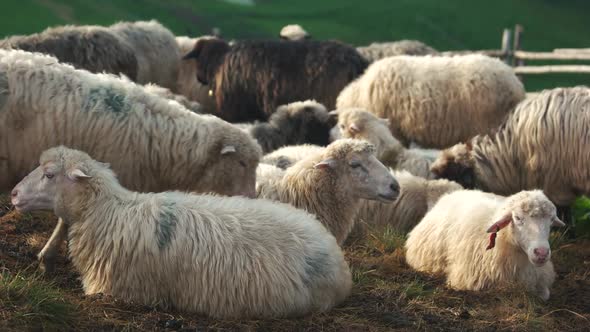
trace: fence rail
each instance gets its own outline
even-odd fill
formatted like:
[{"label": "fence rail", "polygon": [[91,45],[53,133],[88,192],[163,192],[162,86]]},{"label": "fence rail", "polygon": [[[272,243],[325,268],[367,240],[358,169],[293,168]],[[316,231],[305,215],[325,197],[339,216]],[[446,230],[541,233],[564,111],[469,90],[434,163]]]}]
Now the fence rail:
[{"label": "fence rail", "polygon": [[464,50],[443,52],[442,55],[482,54],[494,57],[499,58],[513,67],[520,79],[523,80],[523,75],[530,75],[558,73],[570,73],[590,74],[590,65],[576,64],[552,65],[525,65],[525,61],[590,61],[590,48],[582,48],[578,49],[566,48],[559,48],[555,49],[551,52],[534,52],[521,50],[522,40],[524,29],[521,25],[517,24],[513,31],[510,29],[504,29],[502,36],[501,49],[483,50]]}]

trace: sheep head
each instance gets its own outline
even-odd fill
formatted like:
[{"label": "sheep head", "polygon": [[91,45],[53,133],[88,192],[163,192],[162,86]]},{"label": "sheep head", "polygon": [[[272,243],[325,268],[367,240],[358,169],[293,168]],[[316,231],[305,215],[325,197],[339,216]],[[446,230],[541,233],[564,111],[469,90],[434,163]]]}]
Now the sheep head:
[{"label": "sheep head", "polygon": [[283,136],[291,138],[290,144],[298,144],[307,143],[321,146],[325,146],[329,144],[329,138],[330,130],[335,124],[335,117],[326,110],[325,106],[313,100],[307,100],[279,106],[274,114],[269,118],[268,122],[282,133]]},{"label": "sheep head", "polygon": [[107,164],[93,160],[90,156],[83,152],[61,146],[45,150],[40,158],[40,165],[16,185],[11,194],[12,204],[20,211],[52,210],[58,212],[60,202],[67,193],[67,197],[82,197],[89,189],[90,182],[96,177],[100,179],[107,177],[114,180],[114,175]]},{"label": "sheep head", "polygon": [[464,188],[471,189],[475,187],[475,161],[472,152],[472,146],[470,142],[465,144],[461,143],[442,151],[439,157],[435,160],[431,166],[431,172],[435,174],[439,178],[443,178],[454,181],[462,185]]},{"label": "sheep head", "polygon": [[566,225],[556,216],[556,209],[552,202],[539,190],[523,191],[509,197],[508,198],[502,210],[487,230],[490,234],[490,242],[486,250],[492,249],[495,245],[496,234],[507,227],[511,225],[511,236],[512,242],[521,248],[527,255],[531,263],[537,266],[542,266],[550,260],[551,252],[548,239],[551,226],[561,227]]},{"label": "sheep head", "polygon": [[338,110],[338,124],[331,130],[331,138],[334,140],[340,138],[352,138],[364,140],[374,145],[376,148],[377,157],[381,160],[387,149],[401,150],[402,146],[400,142],[393,137],[389,129],[389,120],[380,118],[369,112],[360,108],[345,109]]},{"label": "sheep head", "polygon": [[202,84],[207,85],[211,85],[218,70],[224,60],[224,56],[230,51],[230,45],[223,40],[215,38],[211,38],[209,39],[201,39],[196,42],[192,51],[191,51],[183,57],[183,60],[187,60],[194,59],[196,62],[197,80]]},{"label": "sheep head", "polygon": [[350,139],[341,139],[329,145],[321,156],[321,161],[317,162],[313,167],[319,170],[331,173],[334,177],[333,182],[340,184],[358,198],[388,202],[394,201],[399,196],[400,186],[396,180],[382,163],[378,161],[374,154],[375,153],[374,146],[369,143],[363,141]]}]

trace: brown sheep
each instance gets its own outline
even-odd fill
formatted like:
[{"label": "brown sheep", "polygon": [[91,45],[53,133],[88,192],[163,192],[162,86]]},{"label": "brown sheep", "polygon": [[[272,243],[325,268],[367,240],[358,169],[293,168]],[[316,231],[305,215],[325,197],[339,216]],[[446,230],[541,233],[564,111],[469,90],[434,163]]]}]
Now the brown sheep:
[{"label": "brown sheep", "polygon": [[255,120],[266,120],[281,105],[301,100],[313,99],[330,109],[334,108],[338,94],[350,82],[362,74],[369,63],[352,47],[335,41],[286,41],[282,40],[262,41],[239,41],[232,45],[220,39],[198,40],[192,52],[186,54],[185,59],[194,59],[197,64],[197,79],[203,84],[209,85],[215,97],[217,106],[217,115],[230,122],[245,122]]}]

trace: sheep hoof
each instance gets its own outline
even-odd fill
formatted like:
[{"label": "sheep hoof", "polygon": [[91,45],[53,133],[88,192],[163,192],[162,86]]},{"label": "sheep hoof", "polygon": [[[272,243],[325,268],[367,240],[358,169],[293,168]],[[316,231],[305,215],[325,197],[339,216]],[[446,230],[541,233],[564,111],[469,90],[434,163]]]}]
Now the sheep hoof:
[{"label": "sheep hoof", "polygon": [[55,256],[45,255],[41,252],[38,256],[39,264],[39,268],[42,273],[46,274],[50,274],[54,272],[55,270]]},{"label": "sheep hoof", "polygon": [[550,296],[550,292],[548,288],[546,287],[539,290],[539,296],[543,301],[547,301],[548,300]]}]

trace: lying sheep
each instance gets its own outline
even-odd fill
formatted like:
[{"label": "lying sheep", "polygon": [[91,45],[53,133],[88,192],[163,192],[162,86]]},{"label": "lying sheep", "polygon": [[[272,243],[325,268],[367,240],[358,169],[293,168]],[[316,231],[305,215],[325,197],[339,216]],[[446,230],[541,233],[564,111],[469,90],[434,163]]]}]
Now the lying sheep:
[{"label": "lying sheep", "polygon": [[[196,63],[191,60],[180,60],[177,85],[177,92],[190,100],[198,102],[202,108],[202,112],[211,114],[215,112],[216,107],[215,100],[210,93],[210,89],[208,85],[204,85],[199,82],[196,77],[197,73]],[[204,36],[197,38],[190,38],[185,36],[175,37],[180,50],[181,57],[189,53],[200,39],[210,39],[215,37],[209,36]]]},{"label": "lying sheep", "polygon": [[153,83],[176,92],[179,68],[181,57],[179,45],[176,42],[175,37],[170,31],[155,20],[149,21],[125,22],[120,22],[109,27],[110,30],[116,33],[126,40],[132,47],[137,59],[138,66],[138,70],[136,82],[143,84],[149,83]]},{"label": "lying sheep", "polygon": [[167,99],[172,100],[178,103],[187,109],[195,113],[200,114],[204,114],[202,106],[197,102],[189,100],[186,96],[180,95],[174,93],[168,89],[154,84],[149,83],[144,86],[145,91]]},{"label": "lying sheep", "polygon": [[[324,151],[326,149],[320,146],[308,144],[302,144],[304,145],[287,146],[276,150],[271,153],[264,155],[260,161],[261,164],[265,164],[274,166],[281,169],[286,169],[290,167],[299,161],[311,155],[318,154]],[[257,174],[257,178],[259,177]]]},{"label": "lying sheep", "polygon": [[469,188],[473,187],[503,195],[509,195],[522,190],[540,188],[556,205],[564,207],[571,205],[577,196],[590,193],[590,168],[588,162],[590,158],[590,89],[586,87],[547,89],[535,97],[529,98],[519,104],[511,115],[495,134],[475,137],[466,144],[459,144],[442,152],[440,157],[432,166],[432,171],[439,176],[456,181]]},{"label": "lying sheep", "polygon": [[438,51],[431,47],[419,41],[413,40],[399,40],[401,41],[389,42],[379,42],[371,43],[369,46],[357,47],[357,51],[366,59],[371,63],[384,58],[401,55],[431,55],[438,54]]},{"label": "lying sheep", "polygon": [[405,170],[414,175],[429,179],[433,179],[435,176],[430,170],[432,162],[436,159],[438,152],[433,155],[430,151],[426,152],[422,149],[407,149],[396,139],[392,135],[388,127],[389,121],[385,119],[381,119],[363,109],[353,108],[338,110],[338,124],[332,131],[332,139],[336,139],[340,137],[361,139],[369,142],[376,146],[377,154],[377,158],[385,165],[397,170]]},{"label": "lying sheep", "polygon": [[[249,135],[216,117],[197,115],[174,103],[147,92],[142,87],[114,76],[105,74],[93,74],[59,63],[54,57],[14,50],[0,50],[0,158],[0,191],[7,190],[35,166],[36,158],[44,149],[61,144],[84,150],[103,160],[110,162],[125,187],[140,191],[159,191],[172,189],[235,195],[255,195],[255,172],[262,150]],[[61,234],[42,251],[40,259],[49,261],[65,233],[62,222],[56,231]]]},{"label": "lying sheep", "polygon": [[269,153],[281,147],[289,145],[297,145],[306,143],[324,146],[329,144],[330,140],[330,129],[336,124],[336,120],[334,116],[329,114],[325,107],[321,104],[313,100],[306,100],[308,101],[296,102],[285,105],[279,106],[275,113],[272,114],[267,122],[258,122],[250,124],[241,124],[238,126],[247,132],[256,139],[261,146],[264,153]]},{"label": "lying sheep", "polygon": [[295,24],[291,24],[283,27],[279,33],[279,37],[282,39],[294,41],[309,39],[311,39],[311,35],[300,26],[301,25]]},{"label": "lying sheep", "polygon": [[328,41],[239,41],[230,46],[227,42],[217,39],[198,40],[193,50],[184,57],[196,61],[197,67],[197,79],[203,84],[209,85],[215,97],[218,115],[225,120],[233,122],[244,122],[256,120],[266,120],[280,105],[301,100],[314,99],[333,110],[338,93],[352,80],[363,73],[368,62],[360,56],[354,48],[338,42]]},{"label": "lying sheep", "polygon": [[31,52],[38,52],[55,56],[60,62],[69,63],[77,68],[84,69],[97,73],[104,72],[116,74],[121,73],[135,81],[138,75],[138,64],[133,47],[123,38],[109,29],[101,26],[62,26],[47,29],[42,32],[26,36],[13,36],[0,40],[0,49],[19,49]]},{"label": "lying sheep", "polygon": [[42,153],[39,166],[16,186],[12,193],[12,202],[19,211],[51,209],[68,223],[69,254],[73,265],[80,273],[85,294],[103,293],[128,301],[203,314],[218,318],[271,318],[299,316],[328,310],[345,299],[350,292],[352,284],[351,274],[343,255],[333,236],[310,214],[281,203],[243,198],[185,194],[181,192],[143,193],[129,191],[119,184],[113,172],[104,164],[91,159],[86,153],[58,146]]},{"label": "lying sheep", "polygon": [[555,278],[548,238],[551,226],[564,226],[563,222],[557,218],[555,207],[540,190],[523,191],[508,197],[504,197],[478,191],[463,190],[444,195],[410,233],[406,245],[406,260],[411,267],[420,271],[446,274],[448,285],[454,289],[467,290],[478,290],[516,283],[522,284],[530,291],[536,292],[542,299],[547,300],[550,294],[549,290]]},{"label": "lying sheep", "polygon": [[484,133],[500,124],[515,105],[525,97],[525,92],[522,84],[518,79],[511,68],[499,60],[481,55],[450,56],[400,56],[383,59],[372,64],[361,77],[348,85],[338,96],[337,109],[360,107],[366,109],[379,117],[390,119],[389,126],[393,135],[407,146],[409,142],[413,141],[424,147],[444,148],[470,138],[479,133]]},{"label": "lying sheep", "polygon": [[424,216],[444,194],[463,189],[460,185],[454,182],[442,179],[438,180],[427,180],[423,178],[415,176],[406,171],[393,171],[392,174],[398,182],[400,186],[400,194],[396,201],[389,204],[385,204],[374,201],[362,200],[357,213],[357,222],[349,237],[357,238],[366,232],[367,225],[374,231],[383,230],[387,228],[399,233],[405,234],[411,230]]},{"label": "lying sheep", "polygon": [[[273,176],[258,174],[256,190],[259,198],[266,198],[292,204],[309,212],[315,214],[318,218],[336,238],[338,243],[342,244],[348,235],[354,224],[354,217],[361,198],[389,202],[395,200],[399,193],[399,184],[388,171],[374,156],[374,147],[369,143],[359,140],[343,139],[330,144],[322,153],[309,156],[286,170],[282,177],[279,170],[275,171]],[[263,170],[267,175],[269,170]]]}]

